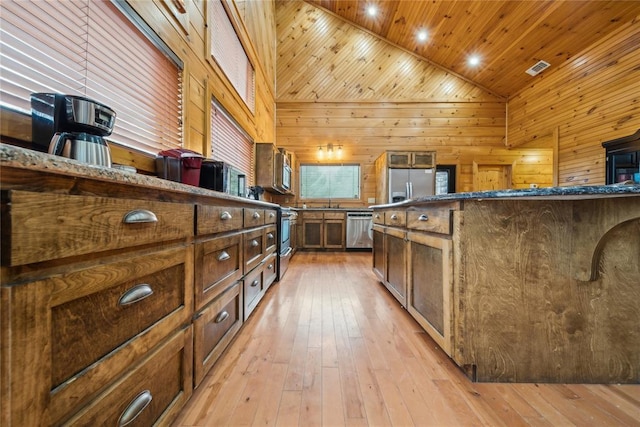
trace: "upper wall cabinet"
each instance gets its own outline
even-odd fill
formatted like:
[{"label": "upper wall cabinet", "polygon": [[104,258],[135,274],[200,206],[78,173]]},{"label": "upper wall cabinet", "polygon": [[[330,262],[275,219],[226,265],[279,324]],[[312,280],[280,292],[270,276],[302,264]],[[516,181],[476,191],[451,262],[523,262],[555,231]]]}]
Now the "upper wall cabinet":
[{"label": "upper wall cabinet", "polygon": [[387,152],[387,163],[389,168],[431,168],[435,167],[435,162],[436,152]]}]

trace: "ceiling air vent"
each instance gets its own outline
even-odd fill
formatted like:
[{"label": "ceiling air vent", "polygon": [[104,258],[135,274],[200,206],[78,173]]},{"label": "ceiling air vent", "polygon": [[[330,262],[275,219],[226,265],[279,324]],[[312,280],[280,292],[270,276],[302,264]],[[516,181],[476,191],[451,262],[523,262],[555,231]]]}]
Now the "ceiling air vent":
[{"label": "ceiling air vent", "polygon": [[532,76],[535,76],[541,72],[551,66],[550,65],[550,64],[545,61],[541,60],[540,61],[527,70],[526,73]]}]

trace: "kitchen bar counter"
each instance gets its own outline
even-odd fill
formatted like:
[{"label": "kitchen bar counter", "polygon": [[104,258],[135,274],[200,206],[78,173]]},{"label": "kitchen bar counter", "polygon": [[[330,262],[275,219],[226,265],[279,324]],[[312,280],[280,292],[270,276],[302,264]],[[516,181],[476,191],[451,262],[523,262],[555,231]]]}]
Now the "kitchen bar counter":
[{"label": "kitchen bar counter", "polygon": [[477,192],[428,197],[394,204],[374,206],[374,271],[381,281],[436,341],[469,376],[478,381],[503,382],[640,383],[640,286],[640,185],[611,185]]},{"label": "kitchen bar counter", "polygon": [[370,208],[387,208],[396,207],[400,208],[405,207],[414,206],[418,204],[431,202],[490,199],[520,199],[524,200],[545,199],[587,199],[604,196],[605,197],[612,197],[632,195],[640,195],[640,184],[613,184],[604,186],[586,186],[552,187],[529,189],[501,190],[492,190],[438,195],[413,199],[391,204],[373,206]]}]

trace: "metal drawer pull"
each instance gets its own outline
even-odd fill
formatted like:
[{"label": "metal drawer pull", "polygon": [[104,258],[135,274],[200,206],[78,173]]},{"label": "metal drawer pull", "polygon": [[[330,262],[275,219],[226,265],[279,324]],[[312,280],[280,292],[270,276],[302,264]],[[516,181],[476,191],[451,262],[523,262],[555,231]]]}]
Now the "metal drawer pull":
[{"label": "metal drawer pull", "polygon": [[390,219],[395,221],[396,219],[397,221],[398,217],[396,214],[393,214],[390,218]]},{"label": "metal drawer pull", "polygon": [[152,400],[152,396],[150,390],[145,390],[134,398],[125,409],[120,416],[118,420],[118,426],[121,427],[125,426],[131,423],[149,404]]},{"label": "metal drawer pull", "polygon": [[253,214],[253,218],[255,219],[259,219],[260,217],[260,216],[259,212],[254,212]]},{"label": "metal drawer pull", "polygon": [[377,213],[375,216],[376,219],[379,219],[380,217],[379,213],[378,215]]},{"label": "metal drawer pull", "polygon": [[259,281],[257,279],[255,280],[251,283],[252,288],[253,287],[255,287],[259,285]]},{"label": "metal drawer pull", "polygon": [[123,222],[128,224],[139,223],[153,223],[158,222],[157,216],[151,211],[143,209],[137,209],[129,212],[123,217]]},{"label": "metal drawer pull", "polygon": [[220,323],[227,319],[229,317],[229,313],[227,311],[223,311],[217,315],[214,321],[216,323]]},{"label": "metal drawer pull", "polygon": [[270,212],[269,215],[270,218],[274,218],[275,217],[275,213],[274,212]]},{"label": "metal drawer pull", "polygon": [[275,236],[271,233],[268,233],[267,236],[268,239],[273,239],[274,237]]},{"label": "metal drawer pull", "polygon": [[273,268],[273,264],[269,264],[267,268],[270,270],[274,269]]},{"label": "metal drawer pull", "polygon": [[146,284],[139,284],[129,289],[123,293],[118,302],[119,306],[124,306],[136,303],[152,295],[153,291],[150,285]]},{"label": "metal drawer pull", "polygon": [[228,220],[232,219],[232,215],[227,211],[225,211],[221,213],[220,218],[222,220]]},{"label": "metal drawer pull", "polygon": [[223,261],[227,260],[231,258],[229,254],[225,251],[222,251],[218,257],[218,261]]},{"label": "metal drawer pull", "polygon": [[258,241],[254,239],[254,240],[251,241],[251,245],[252,247],[256,247],[259,246],[259,242]]},{"label": "metal drawer pull", "polygon": [[429,219],[429,217],[425,214],[421,214],[418,219],[420,221],[428,221]]}]

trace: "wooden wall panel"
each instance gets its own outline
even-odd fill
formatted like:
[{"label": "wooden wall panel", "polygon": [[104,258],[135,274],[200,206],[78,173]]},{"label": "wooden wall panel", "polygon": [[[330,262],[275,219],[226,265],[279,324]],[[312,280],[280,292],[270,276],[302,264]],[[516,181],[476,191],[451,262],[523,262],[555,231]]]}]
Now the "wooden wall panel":
[{"label": "wooden wall panel", "polygon": [[[457,191],[473,191],[473,161],[486,161],[516,163],[512,176],[516,188],[528,187],[531,182],[548,187],[552,181],[552,150],[517,150],[512,152],[505,148],[506,108],[505,100],[471,83],[338,18],[330,13],[303,2],[276,2],[277,41],[277,79],[276,144],[295,152],[299,163],[318,163],[317,148],[330,143],[344,147],[342,159],[322,160],[322,163],[359,163],[362,169],[362,198],[343,206],[368,206],[375,197],[375,159],[386,150],[436,150],[438,164],[457,164]],[[297,203],[294,197],[275,199],[286,203]],[[317,201],[318,206],[327,201]]]},{"label": "wooden wall panel", "polygon": [[617,32],[592,45],[564,66],[536,79],[535,83],[508,101],[507,146],[544,146],[554,131],[558,130],[558,185],[605,184],[605,152],[601,145],[602,142],[635,133],[640,127],[640,41],[640,19],[630,23]]}]

